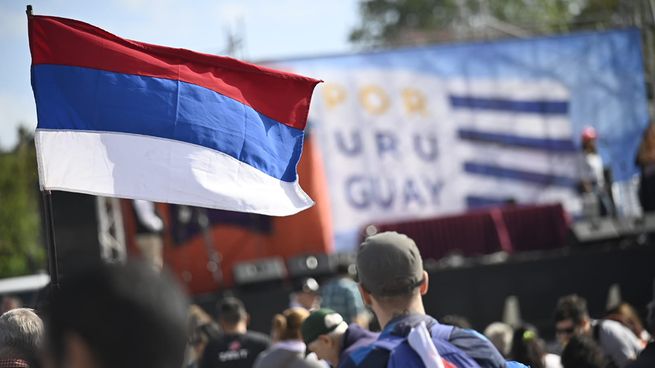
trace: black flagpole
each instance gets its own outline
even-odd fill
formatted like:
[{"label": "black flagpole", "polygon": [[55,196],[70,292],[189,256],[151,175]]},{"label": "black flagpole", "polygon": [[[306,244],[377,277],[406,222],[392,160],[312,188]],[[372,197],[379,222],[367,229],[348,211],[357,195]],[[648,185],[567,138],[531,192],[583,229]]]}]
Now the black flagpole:
[{"label": "black flagpole", "polygon": [[59,276],[57,256],[57,250],[55,238],[54,223],[52,208],[52,203],[51,192],[48,190],[42,190],[41,193],[43,207],[45,231],[44,231],[48,254],[48,266],[52,285],[55,289],[59,288]]},{"label": "black flagpole", "polygon": [[[41,190],[42,207],[44,216],[44,222],[45,230],[44,232],[48,255],[48,266],[51,284],[55,289],[59,288],[59,275],[57,255],[57,250],[55,238],[54,223],[52,205],[51,191],[47,190]],[[26,13],[28,17],[33,16],[33,10],[32,5],[26,5]]]}]

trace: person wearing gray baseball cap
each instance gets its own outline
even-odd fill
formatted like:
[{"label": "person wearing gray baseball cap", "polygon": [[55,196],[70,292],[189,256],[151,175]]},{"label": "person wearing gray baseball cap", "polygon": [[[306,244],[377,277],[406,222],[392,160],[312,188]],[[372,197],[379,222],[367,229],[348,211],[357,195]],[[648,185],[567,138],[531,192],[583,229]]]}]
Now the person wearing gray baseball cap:
[{"label": "person wearing gray baseball cap", "polygon": [[[403,359],[394,363],[404,367],[439,366],[458,366],[505,367],[506,363],[503,357],[489,341],[477,332],[441,324],[435,319],[426,314],[422,298],[428,291],[429,281],[428,274],[423,269],[423,262],[418,248],[414,241],[406,235],[395,232],[384,232],[369,237],[359,246],[356,262],[360,290],[364,301],[374,312],[382,328],[380,336],[374,344],[357,350],[340,363],[340,367],[385,367],[394,359]],[[436,363],[439,357],[443,362]]]}]

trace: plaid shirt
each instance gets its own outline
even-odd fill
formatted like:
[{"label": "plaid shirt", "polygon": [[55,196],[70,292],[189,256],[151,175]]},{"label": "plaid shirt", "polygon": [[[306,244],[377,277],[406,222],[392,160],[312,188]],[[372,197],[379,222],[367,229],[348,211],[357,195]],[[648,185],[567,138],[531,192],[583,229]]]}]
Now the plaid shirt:
[{"label": "plaid shirt", "polygon": [[30,367],[27,361],[20,359],[0,359],[0,368],[28,368]]},{"label": "plaid shirt", "polygon": [[330,281],[326,285],[321,288],[321,307],[332,309],[341,315],[347,323],[351,323],[354,318],[365,311],[365,308],[356,282],[346,277],[341,277]]}]

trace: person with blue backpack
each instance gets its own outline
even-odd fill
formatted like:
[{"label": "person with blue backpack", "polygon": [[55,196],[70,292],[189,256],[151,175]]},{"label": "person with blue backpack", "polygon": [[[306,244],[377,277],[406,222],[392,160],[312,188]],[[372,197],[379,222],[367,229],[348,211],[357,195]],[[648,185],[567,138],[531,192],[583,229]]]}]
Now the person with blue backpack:
[{"label": "person with blue backpack", "polygon": [[521,367],[524,365],[506,362],[490,341],[475,331],[442,324],[425,313],[422,298],[428,291],[428,274],[423,269],[423,262],[415,242],[405,235],[394,232],[385,232],[368,237],[359,247],[356,262],[360,290],[365,303],[371,307],[382,328],[381,334],[373,344],[358,349],[349,354],[339,366],[345,368],[370,367],[417,367],[460,368],[477,367],[488,368]]}]

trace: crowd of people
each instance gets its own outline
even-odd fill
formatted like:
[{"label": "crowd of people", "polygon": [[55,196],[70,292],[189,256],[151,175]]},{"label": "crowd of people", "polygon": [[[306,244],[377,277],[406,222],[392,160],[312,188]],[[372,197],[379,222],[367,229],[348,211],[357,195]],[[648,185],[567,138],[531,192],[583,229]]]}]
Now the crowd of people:
[{"label": "crowd of people", "polygon": [[289,308],[274,316],[270,335],[248,330],[249,315],[243,302],[230,295],[218,302],[215,319],[197,306],[189,304],[188,297],[168,273],[137,262],[120,265],[101,265],[66,277],[59,286],[51,288],[43,303],[34,310],[20,307],[15,303],[3,303],[9,310],[0,315],[0,368],[21,367],[72,368],[109,367],[169,368],[278,367],[300,368],[343,367],[515,367],[554,368],[655,367],[655,348],[650,333],[655,327],[652,302],[651,313],[645,326],[633,308],[626,304],[619,305],[600,319],[591,319],[584,299],[576,295],[563,296],[557,303],[553,321],[562,356],[550,353],[537,330],[529,325],[511,327],[498,321],[487,327],[484,335],[473,330],[464,318],[451,316],[438,321],[425,310],[422,297],[429,291],[429,278],[416,244],[407,236],[393,231],[369,236],[359,247],[355,264],[357,281],[353,280],[346,268],[321,288],[315,279],[303,279],[291,296]]}]

